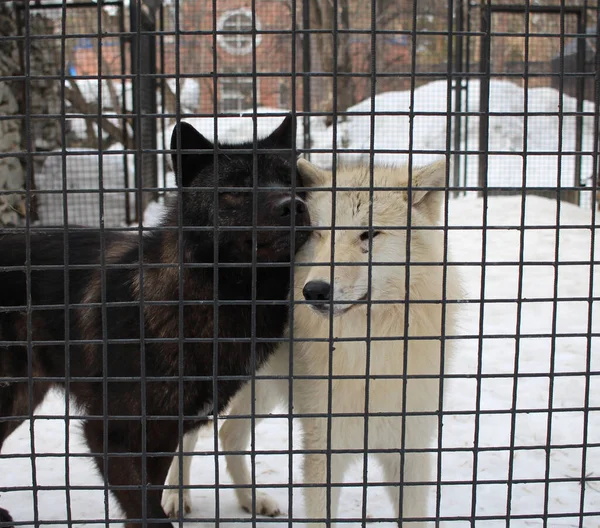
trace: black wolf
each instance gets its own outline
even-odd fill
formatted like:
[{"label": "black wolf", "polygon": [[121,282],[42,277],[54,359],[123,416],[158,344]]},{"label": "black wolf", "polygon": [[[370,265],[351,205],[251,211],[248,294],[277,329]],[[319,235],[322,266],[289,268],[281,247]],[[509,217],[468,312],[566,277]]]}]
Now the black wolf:
[{"label": "black wolf", "polygon": [[[140,489],[144,484],[163,486],[179,436],[179,417],[184,416],[183,432],[196,428],[205,416],[222,411],[244,382],[269,357],[289,318],[285,303],[289,290],[292,255],[308,239],[308,230],[290,228],[310,226],[303,192],[295,193],[293,178],[292,120],[291,115],[252,152],[253,143],[214,146],[190,125],[182,122],[172,134],[171,149],[180,149],[172,158],[181,189],[160,227],[141,237],[125,233],[70,229],[68,233],[30,234],[29,255],[24,234],[0,236],[0,444],[37,407],[51,386],[67,384],[86,414],[84,433],[99,468],[113,490],[132,528],[147,519],[147,527],[162,527],[161,489]],[[143,509],[143,492],[147,498]]]}]

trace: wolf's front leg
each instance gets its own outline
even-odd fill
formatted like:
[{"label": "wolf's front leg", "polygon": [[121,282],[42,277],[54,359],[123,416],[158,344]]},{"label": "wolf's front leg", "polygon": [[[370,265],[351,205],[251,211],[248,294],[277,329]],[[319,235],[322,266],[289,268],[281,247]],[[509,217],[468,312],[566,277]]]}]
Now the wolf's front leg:
[{"label": "wolf's front leg", "polygon": [[[437,425],[428,418],[414,417],[406,425],[405,445],[401,444],[403,421],[400,417],[383,419],[372,419],[373,447],[388,451],[377,453],[376,457],[382,466],[388,493],[392,503],[398,523],[401,528],[427,528],[435,526],[435,521],[425,521],[430,514],[429,509],[429,498],[432,487],[432,481],[433,453],[419,451],[430,447],[431,430]],[[411,522],[405,519],[416,519]]]},{"label": "wolf's front leg", "polygon": [[[250,469],[245,456],[250,443],[252,425],[257,426],[267,414],[271,412],[281,400],[288,386],[288,381],[275,379],[263,380],[256,379],[254,391],[255,402],[254,411],[256,416],[252,422],[252,384],[247,382],[236,395],[224,420],[219,433],[222,448],[226,453],[227,468],[236,486],[235,490],[239,503],[243,509],[251,513],[255,510],[257,515],[276,516],[280,514],[280,510],[275,500],[263,492],[257,490],[253,493]],[[263,375],[278,373],[272,371],[270,363],[259,373]]]},{"label": "wolf's front leg", "polygon": [[[179,517],[180,511],[180,503],[183,507],[184,515],[191,512],[191,498],[189,486],[190,482],[190,468],[193,457],[184,455],[182,456],[183,462],[182,475],[183,479],[180,486],[179,473],[180,466],[179,465],[180,457],[177,453],[174,457],[169,470],[166,484],[171,487],[164,490],[162,496],[161,505],[166,514],[171,518],[175,518]],[[198,437],[198,429],[188,431],[183,437],[182,450],[185,453],[194,451]],[[181,502],[180,501],[180,491],[182,491]]]},{"label": "wolf's front leg", "polygon": [[[435,523],[425,521],[428,515],[428,506],[429,486],[422,484],[430,481],[430,473],[431,463],[429,454],[422,456],[417,460],[410,453],[405,455],[405,467],[402,491],[400,494],[400,473],[401,469],[400,454],[392,453],[379,453],[377,457],[382,465],[386,481],[389,485],[387,489],[400,528],[420,528],[433,527]],[[422,520],[409,521],[403,519],[420,519]],[[402,511],[400,511],[400,501],[402,501]]]},{"label": "wolf's front leg", "polygon": [[[325,528],[327,520],[331,520],[331,526],[333,526],[338,513],[339,499],[345,472],[353,459],[354,455],[337,453],[333,439],[336,438],[336,433],[332,431],[331,456],[317,453],[327,451],[327,420],[319,418],[303,418],[304,440],[304,450],[308,453],[304,454],[303,471],[304,484],[309,485],[303,489],[306,514],[310,528]],[[326,486],[329,479],[331,486]],[[331,477],[328,479],[328,471]]]}]

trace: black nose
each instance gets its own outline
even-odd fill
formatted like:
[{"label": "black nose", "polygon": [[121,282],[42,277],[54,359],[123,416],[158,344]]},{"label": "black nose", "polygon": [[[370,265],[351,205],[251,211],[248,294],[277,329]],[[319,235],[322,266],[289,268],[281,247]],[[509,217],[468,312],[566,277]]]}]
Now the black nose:
[{"label": "black nose", "polygon": [[322,281],[310,281],[304,286],[303,291],[304,296],[307,301],[318,302],[326,302],[330,300],[330,294],[331,288],[329,283]]},{"label": "black nose", "polygon": [[289,221],[293,213],[295,216],[295,221],[296,225],[306,224],[307,216],[308,218],[306,203],[301,199],[297,197],[293,200],[289,198],[279,203],[277,211],[283,221]]}]

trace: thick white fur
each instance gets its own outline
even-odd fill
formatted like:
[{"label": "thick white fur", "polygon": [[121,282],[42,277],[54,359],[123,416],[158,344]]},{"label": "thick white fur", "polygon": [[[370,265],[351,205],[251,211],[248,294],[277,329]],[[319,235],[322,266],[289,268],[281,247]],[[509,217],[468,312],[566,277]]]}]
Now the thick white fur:
[{"label": "thick white fur", "polygon": [[[336,205],[335,230],[316,232],[297,256],[297,262],[320,263],[319,267],[298,266],[295,273],[294,298],[300,301],[304,285],[313,280],[331,281],[331,263],[334,259],[334,301],[348,303],[334,305],[333,338],[357,338],[335,343],[330,366],[330,342],[294,342],[293,347],[293,376],[316,376],[323,379],[293,379],[293,410],[300,416],[305,451],[303,473],[305,483],[324,485],[304,488],[306,514],[313,528],[324,528],[330,502],[331,520],[337,517],[340,491],[346,469],[363,454],[335,454],[341,450],[389,450],[373,454],[381,462],[390,499],[401,527],[434,526],[433,522],[417,521],[428,516],[428,486],[413,484],[432,482],[432,453],[404,452],[404,468],[400,451],[429,448],[438,420],[440,374],[452,355],[452,340],[446,340],[442,357],[440,336],[456,334],[457,303],[419,302],[440,301],[444,296],[444,240],[442,231],[418,228],[438,225],[443,193],[419,188],[445,186],[445,164],[441,162],[413,171],[411,200],[405,190],[374,191],[372,198],[372,225],[382,233],[372,239],[371,262],[399,264],[372,267],[370,297],[372,301],[386,300],[392,303],[370,305],[370,336],[390,340],[374,340],[367,348],[367,308],[365,304],[351,304],[369,292],[369,243],[360,241],[361,230],[343,229],[354,226],[367,228],[369,224],[370,172],[365,166],[337,170],[336,185],[340,187],[359,187],[365,190],[313,191],[308,202],[313,226],[331,227],[333,193]],[[289,344],[284,344],[259,373],[255,385],[255,412],[265,416],[279,403],[287,400],[290,388],[287,380],[259,380],[260,376],[289,375]],[[331,338],[329,315],[318,312],[306,303],[294,307],[294,338]],[[219,433],[225,451],[245,451],[250,438],[250,420],[226,419]],[[407,168],[374,168],[375,187],[407,187]],[[378,229],[377,226],[406,226],[409,207],[411,212],[408,329],[405,325],[406,261],[406,230]],[[228,455],[228,468],[236,485],[250,486],[251,477],[243,456]],[[331,186],[332,176],[302,160],[297,167],[313,186]],[[456,267],[446,266],[445,299],[456,301],[464,297]],[[235,398],[228,415],[251,415],[251,387],[247,384]],[[279,511],[275,503],[265,495],[256,494],[256,512],[275,516]],[[252,489],[245,487],[235,490],[244,509],[252,510]],[[367,368],[369,375],[368,408],[365,397]],[[420,377],[402,381],[405,364],[407,374]],[[365,266],[343,266],[342,262],[365,263]],[[317,451],[331,451],[330,465],[325,456]],[[368,424],[368,446],[364,445],[366,420]],[[331,411],[331,434],[328,440],[328,415]],[[333,260],[331,253],[331,236],[335,239]],[[328,479],[333,485],[330,492],[324,487]],[[328,378],[332,375],[330,399]],[[432,337],[411,341],[410,337]],[[339,379],[354,375],[358,379]],[[324,417],[301,417],[308,414]]]}]

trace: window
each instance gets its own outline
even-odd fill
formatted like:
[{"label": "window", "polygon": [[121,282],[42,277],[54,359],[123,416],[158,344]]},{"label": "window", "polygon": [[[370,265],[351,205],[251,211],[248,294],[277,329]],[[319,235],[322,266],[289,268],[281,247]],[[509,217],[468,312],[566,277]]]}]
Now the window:
[{"label": "window", "polygon": [[[223,77],[219,79],[220,87],[220,111],[224,113],[238,113],[244,110],[252,109],[253,104],[253,78],[248,76],[246,77]],[[259,96],[258,85],[257,86],[257,99]],[[258,79],[255,80],[258,83]]]},{"label": "window", "polygon": [[[253,38],[252,12],[247,9],[239,9],[237,10],[229,11],[222,15],[218,23],[217,28],[220,32],[225,32],[218,35],[217,39],[220,46],[228,52],[234,55],[244,55],[252,52]],[[261,42],[261,35],[256,35],[256,46]],[[260,30],[260,22],[255,18],[256,26],[256,30]]]}]

